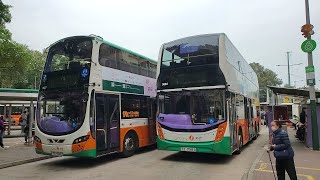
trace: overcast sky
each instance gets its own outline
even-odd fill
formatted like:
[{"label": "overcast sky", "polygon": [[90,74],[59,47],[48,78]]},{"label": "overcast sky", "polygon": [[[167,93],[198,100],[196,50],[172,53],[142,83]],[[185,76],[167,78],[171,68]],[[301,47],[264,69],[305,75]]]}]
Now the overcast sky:
[{"label": "overcast sky", "polygon": [[[27,44],[32,49],[41,50],[58,40],[68,36],[96,34],[109,41],[154,59],[157,59],[159,48],[163,43],[187,36],[208,33],[225,32],[248,62],[257,62],[275,71],[284,82],[288,81],[286,67],[277,67],[276,64],[287,64],[285,51],[291,51],[291,64],[304,63],[299,66],[292,66],[291,85],[303,86],[305,77],[304,68],[307,64],[307,55],[300,50],[300,46],[304,39],[301,35],[300,28],[305,22],[304,0],[172,0],[88,0],[3,0],[4,3],[12,5],[11,12],[13,17],[11,23],[7,25],[13,34],[13,39],[21,43]],[[312,38],[319,42],[319,47],[314,54],[314,63],[316,67],[316,77],[319,88],[320,80],[320,0],[310,0],[311,21],[315,28],[315,36]]]}]

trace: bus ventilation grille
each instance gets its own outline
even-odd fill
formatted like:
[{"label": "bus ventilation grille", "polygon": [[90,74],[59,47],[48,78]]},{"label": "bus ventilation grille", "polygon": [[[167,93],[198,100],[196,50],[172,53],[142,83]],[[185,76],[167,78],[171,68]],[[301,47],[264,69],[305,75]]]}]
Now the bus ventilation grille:
[{"label": "bus ventilation grille", "polygon": [[66,140],[64,139],[49,139],[47,140],[51,143],[62,143]]}]

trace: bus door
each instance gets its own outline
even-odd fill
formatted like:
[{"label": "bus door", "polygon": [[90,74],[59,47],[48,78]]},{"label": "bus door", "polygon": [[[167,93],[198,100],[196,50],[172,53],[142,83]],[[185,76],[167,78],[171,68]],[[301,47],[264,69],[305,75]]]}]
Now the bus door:
[{"label": "bus door", "polygon": [[156,143],[156,113],[157,109],[156,102],[154,98],[149,98],[147,99],[148,109],[148,129],[149,143],[151,144]]},{"label": "bus door", "polygon": [[248,102],[247,106],[248,118],[248,122],[249,136],[249,140],[251,140],[254,136],[254,126],[252,112],[252,103],[251,99],[248,98],[247,102]]},{"label": "bus door", "polygon": [[238,144],[237,133],[237,123],[236,106],[236,101],[235,94],[231,93],[230,94],[230,100],[228,102],[229,120],[230,137],[231,141],[232,150],[238,149],[237,148]]},{"label": "bus door", "polygon": [[110,152],[119,151],[120,143],[119,145],[120,127],[119,129],[120,124],[119,103],[119,95],[107,94],[101,94],[97,93],[96,96],[96,135],[97,149],[97,153],[98,155],[105,154]]}]

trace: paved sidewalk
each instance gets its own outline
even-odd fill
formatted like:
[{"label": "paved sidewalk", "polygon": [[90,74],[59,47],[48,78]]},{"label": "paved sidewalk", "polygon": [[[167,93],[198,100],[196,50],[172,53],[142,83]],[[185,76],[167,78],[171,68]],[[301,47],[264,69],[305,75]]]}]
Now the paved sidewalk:
[{"label": "paved sidewalk", "polygon": [[4,145],[10,147],[7,149],[0,149],[0,169],[4,168],[18,165],[50,158],[50,156],[48,156],[40,155],[35,153],[34,146],[24,145],[24,138],[4,138]]},{"label": "paved sidewalk", "polygon": [[[318,151],[312,151],[312,150],[305,147],[303,143],[298,141],[294,136],[295,132],[292,128],[288,128],[288,132],[291,142],[293,148],[295,152],[295,163],[297,174],[299,180],[316,180],[320,179],[320,152]],[[253,173],[253,179],[256,180],[274,180],[274,178],[268,154],[265,150],[261,158],[257,164]],[[273,155],[273,153],[270,153],[272,160],[275,171],[275,159]],[[289,179],[288,174],[285,179]]]}]

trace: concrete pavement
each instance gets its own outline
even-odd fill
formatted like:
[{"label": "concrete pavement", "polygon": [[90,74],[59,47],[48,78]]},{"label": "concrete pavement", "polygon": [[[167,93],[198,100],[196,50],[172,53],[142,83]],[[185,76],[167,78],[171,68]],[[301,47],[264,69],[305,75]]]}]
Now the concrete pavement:
[{"label": "concrete pavement", "polygon": [[34,146],[24,145],[24,138],[4,138],[4,145],[10,147],[7,149],[0,149],[0,169],[12,166],[14,166],[27,163],[41,160],[46,159],[51,157],[49,156],[39,155],[35,153]]},{"label": "concrete pavement", "polygon": [[258,139],[247,145],[245,147],[240,155],[226,156],[207,154],[202,154],[179,152],[160,151],[150,147],[142,149],[138,154],[128,158],[119,158],[116,154],[95,159],[91,159],[68,157],[54,158],[3,169],[0,169],[0,174],[1,180],[17,180],[19,179],[34,180],[46,179],[51,180],[68,180],[75,179],[79,180],[96,179],[111,179],[116,180],[120,179],[159,180],[208,180],[213,179],[236,180],[240,180],[245,173],[249,170],[256,158],[267,141],[267,134],[265,129],[263,129]]},{"label": "concrete pavement", "polygon": [[[292,146],[295,152],[295,157],[294,157],[297,174],[299,180],[316,180],[320,179],[320,152],[318,151],[313,151],[305,147],[303,143],[296,140],[294,136],[295,132],[292,128],[288,128],[288,132]],[[265,150],[262,156],[259,160],[259,163],[257,163],[254,169],[253,175],[253,179],[256,180],[274,180],[271,165],[269,158],[269,157],[266,151]],[[273,155],[273,153],[271,153],[272,163],[273,161],[274,171],[275,169],[275,159]],[[286,179],[289,179],[288,175]]]}]

